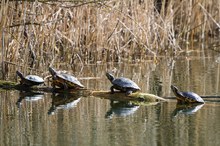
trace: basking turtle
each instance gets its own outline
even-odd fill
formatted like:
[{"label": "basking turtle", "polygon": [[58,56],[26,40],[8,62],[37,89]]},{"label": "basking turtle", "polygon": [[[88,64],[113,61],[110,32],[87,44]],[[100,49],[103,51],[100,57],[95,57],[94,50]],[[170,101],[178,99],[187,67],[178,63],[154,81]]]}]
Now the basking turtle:
[{"label": "basking turtle", "polygon": [[20,71],[16,71],[16,73],[21,79],[20,84],[26,86],[30,86],[39,85],[44,83],[44,79],[38,76],[34,75],[29,75],[25,77],[24,76]]},{"label": "basking turtle", "polygon": [[197,94],[193,92],[180,92],[176,86],[172,85],[171,84],[171,88],[177,99],[178,103],[204,103],[204,100]]},{"label": "basking turtle", "polygon": [[113,85],[113,87],[112,85],[110,89],[112,94],[113,92],[114,94],[114,89],[120,90],[121,92],[125,92],[126,94],[127,95],[132,94],[130,93],[135,92],[139,90],[140,90],[140,88],[136,83],[131,80],[127,78],[122,77],[118,78],[115,79],[113,75],[109,73],[106,73],[107,78],[108,78]]},{"label": "basking turtle", "polygon": [[52,84],[54,89],[56,85],[57,86],[61,88],[68,89],[77,89],[84,88],[84,87],[78,80],[78,79],[71,75],[63,73],[60,73],[56,71],[51,67],[49,67],[49,71],[51,74],[53,79],[53,83]]}]

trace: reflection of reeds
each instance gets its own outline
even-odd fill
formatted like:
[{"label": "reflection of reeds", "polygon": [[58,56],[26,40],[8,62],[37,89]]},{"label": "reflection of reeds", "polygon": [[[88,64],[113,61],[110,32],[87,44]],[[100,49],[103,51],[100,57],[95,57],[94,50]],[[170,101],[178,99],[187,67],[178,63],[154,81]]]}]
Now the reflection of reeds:
[{"label": "reflection of reeds", "polygon": [[2,52],[2,60],[15,63],[27,67],[37,67],[44,63],[48,64],[57,56],[55,61],[60,62],[74,63],[77,62],[118,61],[122,59],[141,59],[148,55],[157,55],[161,53],[176,51],[181,50],[180,44],[204,37],[207,31],[214,31],[214,26],[218,26],[219,16],[219,5],[217,0],[209,2],[203,2],[202,0],[192,1],[173,0],[163,1],[160,10],[156,9],[155,4],[156,0],[145,0],[141,1],[129,0],[122,0],[118,1],[110,0],[111,1],[63,2],[30,2],[26,1],[20,2],[2,2],[0,7],[1,13],[0,31],[5,33],[0,34],[4,44]]}]

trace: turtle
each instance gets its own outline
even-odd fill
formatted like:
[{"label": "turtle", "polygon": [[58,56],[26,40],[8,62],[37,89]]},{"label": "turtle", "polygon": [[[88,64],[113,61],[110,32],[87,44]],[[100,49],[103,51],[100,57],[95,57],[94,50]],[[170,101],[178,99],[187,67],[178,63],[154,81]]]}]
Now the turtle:
[{"label": "turtle", "polygon": [[106,75],[107,77],[113,85],[112,85],[110,89],[112,94],[113,92],[114,94],[114,89],[119,90],[122,92],[125,92],[126,94],[127,95],[132,94],[130,93],[135,92],[141,90],[139,86],[136,83],[129,79],[124,77],[114,78],[114,76],[110,73],[107,72]]},{"label": "turtle", "polygon": [[84,85],[81,84],[78,80],[78,79],[71,75],[65,73],[59,72],[54,69],[51,67],[49,67],[49,71],[52,76],[53,82],[52,80],[52,85],[54,89],[56,85],[57,86],[64,89],[79,89],[84,88]]},{"label": "turtle", "polygon": [[16,71],[16,74],[21,78],[20,85],[23,85],[29,87],[36,85],[39,85],[44,83],[44,79],[36,75],[27,75],[25,78],[24,76],[20,71]]},{"label": "turtle", "polygon": [[180,92],[178,88],[176,86],[172,85],[171,84],[171,88],[176,97],[178,103],[204,103],[204,100],[197,94],[193,92]]}]

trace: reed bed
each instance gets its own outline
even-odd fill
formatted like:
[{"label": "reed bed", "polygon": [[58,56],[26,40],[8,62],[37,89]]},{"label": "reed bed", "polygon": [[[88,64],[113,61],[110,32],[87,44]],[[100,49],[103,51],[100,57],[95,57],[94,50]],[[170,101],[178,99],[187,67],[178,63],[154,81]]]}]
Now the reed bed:
[{"label": "reed bed", "polygon": [[107,0],[86,0],[52,1],[48,0],[30,1],[14,1],[6,0],[1,2],[0,9],[0,17],[1,43],[2,49],[1,53],[2,57],[2,68],[7,71],[7,67],[5,67],[5,63],[24,67],[38,68],[43,65],[47,66],[53,63],[65,63],[70,64],[79,63],[84,64],[94,62],[105,62],[114,61],[143,59],[149,56],[156,56],[166,54],[172,54],[178,51],[187,51],[185,46],[193,41],[202,42],[212,36],[214,36],[219,28],[220,12],[220,3],[216,0],[211,1],[201,0]]}]

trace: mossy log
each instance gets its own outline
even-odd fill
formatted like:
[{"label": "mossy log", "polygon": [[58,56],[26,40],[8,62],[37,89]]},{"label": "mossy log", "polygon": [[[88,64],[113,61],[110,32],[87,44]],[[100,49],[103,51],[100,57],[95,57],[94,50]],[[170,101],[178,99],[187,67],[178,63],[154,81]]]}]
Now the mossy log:
[{"label": "mossy log", "polygon": [[152,94],[147,93],[143,93],[139,92],[133,93],[127,96],[123,93],[119,92],[115,92],[114,94],[110,93],[110,91],[96,91],[88,89],[76,90],[70,90],[66,91],[62,89],[58,89],[54,90],[53,89],[52,87],[42,86],[32,87],[28,88],[17,83],[9,81],[0,81],[0,88],[6,90],[10,90],[29,91],[40,91],[50,93],[54,92],[56,93],[63,94],[64,96],[67,94],[73,96],[78,96],[87,97],[91,96],[101,98],[113,100],[122,101],[129,101],[148,102],[157,102],[166,101],[166,99],[160,97]]},{"label": "mossy log", "polygon": [[17,85],[17,83],[9,81],[0,80],[0,88],[5,89],[15,89],[15,88]]},{"label": "mossy log", "polygon": [[138,92],[129,94],[131,95],[126,96],[125,93],[120,92],[116,92],[113,94],[109,91],[92,91],[91,94],[92,96],[97,97],[108,99],[122,101],[135,101],[152,102],[158,102],[165,101],[167,100],[163,98],[155,95],[153,94]]},{"label": "mossy log", "polygon": [[[71,90],[67,90],[67,91],[58,88],[55,90],[54,91],[52,87],[44,86],[36,86],[28,88],[29,87],[23,86],[15,82],[9,81],[0,80],[0,89],[7,90],[11,90],[28,91],[26,92],[33,91],[41,91],[47,93],[63,93],[61,94],[69,93],[67,94],[71,93],[71,95],[76,96],[74,95],[79,96],[86,97],[91,96],[108,99],[112,100],[123,101],[135,101],[142,102],[142,101],[146,103],[147,102],[157,102],[166,101],[172,99],[176,99],[176,97],[167,97],[163,98],[152,94],[139,92],[133,93],[128,96],[125,95],[125,93],[117,92],[113,94],[110,93],[110,91],[96,91],[89,89]],[[204,96],[200,96],[203,98],[214,99],[219,99],[220,97],[220,96],[214,95],[208,95]],[[214,100],[215,102],[217,101],[215,100]]]},{"label": "mossy log", "polygon": [[36,86],[28,87],[23,85],[19,85],[21,84],[15,82],[9,81],[0,80],[0,89],[8,90],[12,90],[27,91],[40,91],[47,92],[51,92],[54,90],[50,87],[44,86]]}]

